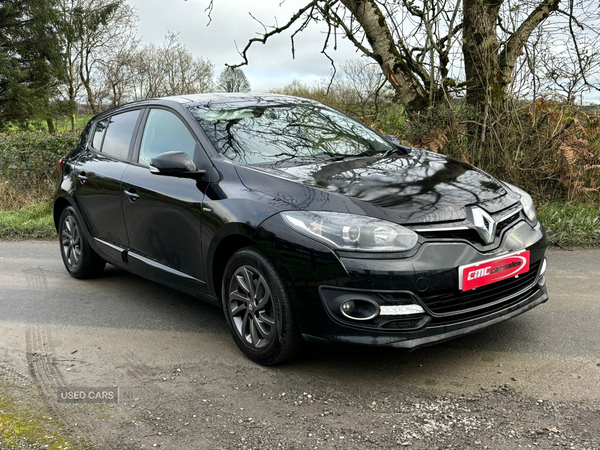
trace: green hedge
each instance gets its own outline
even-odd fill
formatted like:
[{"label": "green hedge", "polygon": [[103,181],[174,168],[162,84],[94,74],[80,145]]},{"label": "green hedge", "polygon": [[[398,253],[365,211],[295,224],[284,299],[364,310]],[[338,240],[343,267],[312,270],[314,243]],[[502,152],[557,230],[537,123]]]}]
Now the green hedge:
[{"label": "green hedge", "polygon": [[46,132],[12,132],[10,133],[0,134],[0,181],[13,192],[44,191],[48,189],[52,190],[54,178],[61,157],[70,151],[75,145],[79,134],[71,133],[50,134]]}]

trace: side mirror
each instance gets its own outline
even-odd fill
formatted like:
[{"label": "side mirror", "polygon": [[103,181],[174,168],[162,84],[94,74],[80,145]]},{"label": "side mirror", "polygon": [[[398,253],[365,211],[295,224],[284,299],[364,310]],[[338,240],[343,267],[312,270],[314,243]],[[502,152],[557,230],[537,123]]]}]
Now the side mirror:
[{"label": "side mirror", "polygon": [[198,170],[191,158],[184,152],[173,151],[160,154],[150,160],[151,162],[149,168],[150,172],[157,175],[172,176],[182,178],[202,179],[207,171],[202,170]]}]

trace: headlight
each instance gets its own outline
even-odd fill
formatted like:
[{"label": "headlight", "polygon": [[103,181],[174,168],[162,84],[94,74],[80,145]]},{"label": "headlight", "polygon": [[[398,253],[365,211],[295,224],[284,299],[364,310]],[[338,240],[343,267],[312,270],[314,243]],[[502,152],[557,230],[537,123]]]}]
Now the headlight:
[{"label": "headlight", "polygon": [[346,213],[324,212],[294,212],[281,212],[282,219],[292,228],[302,234],[330,245],[337,249],[344,250],[368,252],[398,252],[410,250],[417,244],[418,237],[415,232],[394,223],[370,217]]},{"label": "headlight", "polygon": [[534,203],[531,197],[528,193],[521,189],[511,184],[506,182],[502,182],[505,186],[519,197],[525,214],[528,219],[533,223],[537,222],[536,213]]}]

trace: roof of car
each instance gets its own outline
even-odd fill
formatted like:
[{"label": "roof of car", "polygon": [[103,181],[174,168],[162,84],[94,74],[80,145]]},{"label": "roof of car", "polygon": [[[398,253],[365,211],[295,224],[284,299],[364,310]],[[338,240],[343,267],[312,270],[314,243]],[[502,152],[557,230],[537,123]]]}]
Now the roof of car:
[{"label": "roof of car", "polygon": [[264,102],[285,103],[314,103],[310,100],[292,96],[269,93],[203,93],[201,94],[192,94],[158,98],[157,100],[168,100],[177,102],[181,104],[185,104],[189,103],[200,104],[206,103],[215,105],[220,104],[243,103],[254,104],[259,104]]}]

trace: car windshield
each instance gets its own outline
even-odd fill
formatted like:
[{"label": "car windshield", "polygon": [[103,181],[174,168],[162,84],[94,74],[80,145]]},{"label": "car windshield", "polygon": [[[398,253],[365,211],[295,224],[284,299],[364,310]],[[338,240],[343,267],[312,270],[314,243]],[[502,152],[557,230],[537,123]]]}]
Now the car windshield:
[{"label": "car windshield", "polygon": [[274,164],[296,159],[321,159],[356,156],[368,156],[389,151],[393,147],[373,130],[343,114],[324,106],[301,104],[271,104],[243,106],[233,104],[219,105],[197,105],[188,107],[219,151],[228,158],[246,164]]}]

